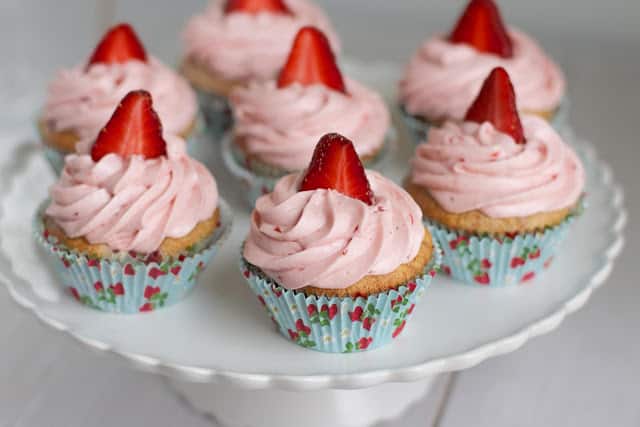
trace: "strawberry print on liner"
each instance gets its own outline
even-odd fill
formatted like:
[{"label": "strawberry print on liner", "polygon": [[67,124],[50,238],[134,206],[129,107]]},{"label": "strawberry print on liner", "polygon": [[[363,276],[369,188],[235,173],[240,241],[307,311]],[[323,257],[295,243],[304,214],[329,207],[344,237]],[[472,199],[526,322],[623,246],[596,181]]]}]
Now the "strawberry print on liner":
[{"label": "strawberry print on liner", "polygon": [[273,320],[282,336],[304,348],[331,353],[352,353],[366,351],[381,347],[400,338],[416,308],[417,302],[424,294],[438,270],[441,259],[440,249],[436,245],[432,260],[426,268],[422,276],[394,290],[365,297],[349,298],[305,296],[302,292],[288,290],[277,285],[242,259],[241,264],[241,272],[269,317]]},{"label": "strawberry print on liner", "polygon": [[549,267],[558,247],[565,237],[576,216],[581,213],[581,208],[559,225],[537,233],[509,234],[502,237],[480,236],[460,234],[427,220],[425,224],[443,249],[444,255],[441,269],[442,273],[468,285],[495,287],[535,283],[544,270]]},{"label": "strawberry print on liner", "polygon": [[205,268],[214,256],[230,228],[230,215],[225,205],[221,210],[222,224],[211,239],[201,245],[188,248],[186,252],[177,259],[164,259],[157,253],[144,255],[131,252],[111,258],[98,259],[85,256],[69,250],[60,244],[57,239],[44,230],[41,214],[44,203],[34,219],[34,238],[54,260],[53,264],[60,278],[60,283],[67,287],[70,296],[87,307],[111,313],[148,313],[171,305],[183,299],[196,285],[198,276]]}]

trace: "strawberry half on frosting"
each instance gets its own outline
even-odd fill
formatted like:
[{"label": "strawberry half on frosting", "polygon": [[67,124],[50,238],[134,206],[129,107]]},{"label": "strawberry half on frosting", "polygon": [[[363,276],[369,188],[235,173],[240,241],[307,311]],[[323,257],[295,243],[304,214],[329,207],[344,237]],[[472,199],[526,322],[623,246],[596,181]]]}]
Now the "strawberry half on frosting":
[{"label": "strawberry half on frosting", "polygon": [[133,60],[138,60],[143,62],[147,62],[147,54],[145,49],[134,30],[128,23],[123,23],[115,26],[108,30],[96,47],[90,59],[87,67],[99,63],[107,64],[124,63]]},{"label": "strawberry half on frosting", "polygon": [[512,43],[497,7],[493,0],[471,0],[450,35],[449,40],[453,43],[464,43],[471,46],[480,52],[495,54],[504,58],[510,58],[513,54],[513,48]]},{"label": "strawberry half on frosting", "polygon": [[225,14],[236,13],[241,13],[254,14],[263,13],[286,14],[290,14],[292,13],[283,0],[227,0],[224,9]]},{"label": "strawberry half on frosting", "polygon": [[152,107],[152,99],[150,93],[146,91],[140,90],[128,93],[118,107],[109,121],[100,132],[91,150],[92,160],[98,161],[107,154],[114,153],[126,158],[132,155],[140,155],[146,158],[154,158],[166,155],[166,144],[162,135],[162,126],[158,116]]},{"label": "strawberry half on frosting", "polygon": [[288,58],[278,78],[278,87],[282,88],[297,83],[307,86],[314,84],[322,84],[327,87],[346,94],[345,86],[342,75],[337,65],[334,54],[327,38],[317,27],[304,27],[298,33],[294,41]]},{"label": "strawberry half on frosting", "polygon": [[516,106],[516,99],[514,89],[508,74],[503,68],[499,67],[493,70],[486,79],[478,96],[465,115],[465,120],[480,123],[487,121],[493,124],[496,129],[511,136],[516,143],[524,143],[525,139],[521,121]]},{"label": "strawberry half on frosting", "polygon": [[362,164],[356,153],[352,142],[339,134],[333,133],[322,137],[316,147],[309,166],[302,179],[300,186],[300,191],[306,191],[318,189],[331,189],[353,198],[360,200],[369,205],[373,203],[373,195]]}]

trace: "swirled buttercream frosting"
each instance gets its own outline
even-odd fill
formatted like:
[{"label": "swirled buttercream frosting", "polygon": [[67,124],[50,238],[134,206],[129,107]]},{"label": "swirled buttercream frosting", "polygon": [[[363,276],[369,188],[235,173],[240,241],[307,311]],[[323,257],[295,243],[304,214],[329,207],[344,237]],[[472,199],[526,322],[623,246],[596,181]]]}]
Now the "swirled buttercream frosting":
[{"label": "swirled buttercream frosting", "polygon": [[517,144],[510,135],[498,132],[489,121],[481,124],[470,122],[459,123],[447,122],[440,128],[432,128],[429,133],[428,142],[419,145],[411,162],[412,166],[411,177],[412,182],[426,189],[442,208],[451,213],[460,213],[477,210],[493,218],[520,217],[567,208],[576,204],[584,189],[585,179],[583,166],[572,148],[563,142],[561,138],[547,122],[537,116],[522,115],[526,144]]},{"label": "swirled buttercream frosting", "polygon": [[218,194],[216,182],[205,166],[185,154],[185,142],[175,136],[166,137],[168,155],[147,160],[137,154],[126,159],[116,154],[108,154],[95,163],[89,154],[90,144],[87,140],[77,145],[79,153],[68,155],[65,159],[65,165],[60,178],[50,191],[51,201],[45,212],[70,238],[83,237],[91,244],[105,244],[113,250],[124,251],[133,250],[140,253],[149,253],[158,249],[165,238],[179,238],[188,234],[200,222],[210,218],[217,208]]},{"label": "swirled buttercream frosting", "polygon": [[273,192],[261,197],[257,202],[251,217],[250,231],[244,246],[243,255],[248,262],[256,266],[281,285],[289,289],[296,289],[306,286],[314,286],[327,289],[344,289],[368,275],[380,275],[390,273],[402,264],[411,261],[418,253],[425,231],[421,221],[422,215],[420,208],[403,189],[376,172],[366,171],[374,196],[373,204],[369,205],[333,190],[320,189],[308,191],[298,191],[301,174],[286,175],[278,182]]},{"label": "swirled buttercream frosting", "polygon": [[335,52],[339,52],[339,42],[336,34],[322,10],[307,0],[286,0],[285,2],[291,14],[260,13],[256,14],[242,13],[224,14],[224,0],[214,0],[202,14],[194,16],[188,23],[183,35],[185,43],[186,56],[205,66],[211,71],[229,80],[244,81],[252,79],[265,80],[274,78],[285,62],[293,41],[299,29],[305,26],[316,26],[327,35]]},{"label": "swirled buttercream frosting", "polygon": [[565,79],[559,67],[547,56],[533,39],[516,29],[510,29],[509,34],[513,43],[514,53],[511,58],[503,58],[496,55],[480,52],[468,45],[451,43],[442,36],[436,36],[426,40],[408,64],[403,78],[400,83],[400,101],[408,113],[432,120],[452,119],[461,120],[478,93],[485,79],[493,68],[502,67],[508,71],[515,89],[519,111],[540,112],[552,111],[558,107],[565,92]]},{"label": "swirled buttercream frosting", "polygon": [[289,171],[303,170],[308,164],[318,140],[328,132],[338,132],[354,142],[354,147],[360,157],[373,156],[379,151],[384,142],[385,135],[390,125],[390,115],[381,97],[371,90],[352,80],[346,79],[347,95],[330,89],[320,84],[305,86],[295,84],[279,89],[273,80],[261,83],[255,82],[245,88],[239,88],[232,92],[230,99],[235,114],[234,136],[243,143],[243,150],[247,155],[256,157],[267,163]]}]

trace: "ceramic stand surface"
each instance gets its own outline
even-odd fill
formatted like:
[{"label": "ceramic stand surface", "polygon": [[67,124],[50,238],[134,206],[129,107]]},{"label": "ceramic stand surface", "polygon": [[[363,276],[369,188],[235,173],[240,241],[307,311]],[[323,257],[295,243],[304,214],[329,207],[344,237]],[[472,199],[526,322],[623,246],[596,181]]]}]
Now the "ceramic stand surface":
[{"label": "ceramic stand surface", "polygon": [[[193,293],[180,304],[151,313],[123,316],[101,313],[78,304],[58,282],[32,240],[32,217],[54,180],[42,154],[23,146],[13,154],[14,164],[0,172],[0,280],[15,301],[48,326],[66,334],[88,347],[121,360],[133,367],[173,379],[172,387],[197,409],[232,427],[380,426],[379,421],[395,419],[433,387],[435,375],[469,368],[489,358],[515,351],[531,338],[553,331],[569,314],[581,308],[608,276],[623,245],[626,214],[622,189],[617,185],[609,167],[600,161],[589,142],[570,140],[584,161],[587,178],[587,210],[575,223],[570,235],[546,274],[524,285],[501,289],[465,286],[441,275],[434,281],[399,339],[385,348],[347,355],[327,354],[306,350],[284,339],[273,327],[254,295],[250,292],[237,266],[240,249],[250,221],[235,179],[227,173],[213,145],[202,143],[202,157],[215,173],[222,196],[229,201],[234,211],[234,228],[211,266],[203,272]],[[384,92],[396,86],[398,67],[353,67],[351,75]],[[384,173],[399,183],[404,178],[412,147],[402,144]]]},{"label": "ceramic stand surface", "polygon": [[169,381],[169,385],[187,401],[196,411],[209,415],[222,426],[227,427],[362,427],[375,426],[382,422],[395,420],[401,417],[409,407],[425,398],[436,381],[436,377],[427,377],[419,381],[408,383],[390,383],[364,389],[350,390],[289,391],[277,390],[247,390],[224,384],[191,383],[173,380]]},{"label": "ceramic stand surface", "polygon": [[[428,387],[421,381],[440,373],[469,368],[488,358],[516,350],[531,338],[552,331],[568,315],[584,305],[592,293],[609,275],[615,258],[622,250],[625,215],[622,191],[614,182],[609,168],[602,164],[587,144],[582,144],[579,150],[584,159],[588,178],[589,207],[577,222],[565,248],[542,278],[533,282],[506,290],[464,286],[440,276],[429,290],[402,336],[392,345],[369,352],[347,355],[327,354],[306,350],[284,339],[267,319],[260,304],[247,288],[237,266],[240,245],[248,227],[248,215],[237,209],[234,229],[213,264],[202,273],[200,285],[180,304],[149,314],[123,316],[105,314],[78,304],[57,281],[35,247],[31,234],[31,218],[52,180],[43,157],[30,152],[16,153],[15,167],[6,171],[5,189],[0,195],[0,279],[15,300],[48,326],[64,332],[88,347],[121,359],[137,368],[185,381],[224,384],[243,390],[263,390],[253,400],[279,389],[320,393],[323,402],[330,401],[333,389],[364,389],[363,396],[389,390],[384,384],[400,382],[402,401],[412,400]],[[213,387],[206,393],[192,393],[190,386],[181,388],[195,405],[204,409],[220,400],[220,388]],[[221,417],[234,408],[222,408]],[[242,202],[236,199],[234,208],[238,209]],[[386,396],[389,401],[398,402],[396,397]],[[402,408],[405,403],[385,407]],[[220,188],[234,188],[228,182]],[[393,171],[402,169],[399,161]]]}]

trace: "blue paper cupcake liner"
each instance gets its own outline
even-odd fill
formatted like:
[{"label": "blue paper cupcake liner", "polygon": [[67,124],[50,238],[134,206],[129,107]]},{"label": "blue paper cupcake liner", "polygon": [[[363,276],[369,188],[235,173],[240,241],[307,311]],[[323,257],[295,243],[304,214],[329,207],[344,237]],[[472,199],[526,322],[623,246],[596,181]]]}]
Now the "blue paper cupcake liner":
[{"label": "blue paper cupcake liner", "polygon": [[557,111],[549,123],[562,135],[565,131],[570,130],[569,122],[570,114],[570,101],[568,96],[565,96],[562,100],[559,106]]},{"label": "blue paper cupcake liner", "polygon": [[285,289],[259,272],[241,256],[241,270],[249,285],[282,335],[287,339],[305,348],[328,353],[352,353],[375,349],[390,343],[399,337],[413,313],[416,305],[430,284],[438,269],[442,258],[441,251],[435,241],[432,259],[425,268],[423,275],[393,290],[364,297],[332,297],[307,295],[302,292]]},{"label": "blue paper cupcake liner", "polygon": [[45,157],[52,168],[56,176],[59,176],[64,166],[64,158],[67,153],[64,153],[48,146],[44,144],[43,148],[43,152]]},{"label": "blue paper cupcake liner", "polygon": [[186,140],[186,149],[189,156],[201,162],[205,163],[206,159],[200,156],[200,151],[197,147],[197,145],[202,142],[200,136],[205,133],[207,128],[203,113],[199,112],[197,117],[195,126],[188,138]]},{"label": "blue paper cupcake liner", "polygon": [[[431,123],[427,121],[407,113],[403,106],[399,106],[400,114],[408,132],[410,141],[416,145],[426,142]],[[569,117],[570,103],[568,97],[562,98],[562,100],[555,114],[550,123],[558,132],[563,133],[569,129]]]},{"label": "blue paper cupcake liner", "polygon": [[473,235],[448,229],[437,223],[425,219],[425,224],[431,232],[434,238],[442,248],[444,255],[440,271],[466,284],[494,287],[501,287],[526,283],[534,280],[550,265],[557,248],[565,237],[578,212],[570,215],[560,224],[540,232],[509,235],[498,237]]},{"label": "blue paper cupcake liner", "polygon": [[206,126],[207,133],[212,141],[216,143],[221,139],[225,132],[232,128],[233,122],[233,117],[231,108],[226,97],[213,93],[200,90],[196,90],[199,104]]},{"label": "blue paper cupcake liner", "polygon": [[[243,188],[246,201],[249,208],[253,208],[257,199],[263,195],[269,193],[274,189],[275,185],[282,176],[271,176],[261,175],[248,169],[244,163],[239,159],[240,155],[235,153],[231,134],[228,134],[223,137],[221,151],[223,160],[226,167],[231,174],[239,181]],[[396,134],[395,129],[391,128],[386,135],[383,147],[373,160],[364,166],[368,169],[373,169],[382,172],[395,148],[396,140]]]},{"label": "blue paper cupcake liner", "polygon": [[400,106],[399,108],[401,116],[407,130],[410,142],[416,145],[423,143],[427,141],[428,132],[431,125],[429,122],[425,121],[407,113],[403,106]]},{"label": "blue paper cupcake liner", "polygon": [[192,248],[178,258],[149,262],[134,254],[119,254],[109,258],[93,258],[66,248],[46,232],[42,215],[47,202],[42,205],[35,216],[33,226],[35,239],[53,261],[53,265],[62,285],[67,288],[71,296],[86,306],[102,311],[114,313],[137,313],[153,311],[180,302],[196,285],[198,275],[203,271],[212,259],[230,231],[232,220],[231,211],[223,200],[219,200],[220,225],[211,237],[199,247]]},{"label": "blue paper cupcake liner", "polygon": [[[43,154],[52,168],[56,176],[59,176],[64,166],[64,158],[68,153],[57,150],[43,143]],[[189,155],[198,160],[202,160],[197,157],[198,150],[196,148],[199,134],[203,132],[204,127],[203,118],[199,115],[196,120],[196,125],[186,141],[187,147],[187,151]]]}]

